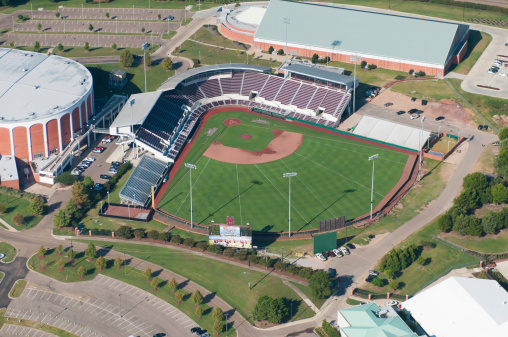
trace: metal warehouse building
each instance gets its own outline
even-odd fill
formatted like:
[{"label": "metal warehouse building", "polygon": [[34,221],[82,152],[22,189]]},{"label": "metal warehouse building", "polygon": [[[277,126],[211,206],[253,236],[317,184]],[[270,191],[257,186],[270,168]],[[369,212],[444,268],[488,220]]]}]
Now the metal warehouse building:
[{"label": "metal warehouse building", "polygon": [[44,54],[11,49],[0,48],[0,155],[7,155],[14,156],[19,164],[56,155],[63,151],[65,147],[74,138],[74,134],[87,123],[93,112],[93,92],[92,77],[89,71],[83,66],[72,60],[57,56],[48,56]]},{"label": "metal warehouse building", "polygon": [[[266,51],[271,45],[276,49],[286,49],[286,35],[288,54],[310,57],[315,53],[322,57],[328,56],[334,61],[351,63],[351,56],[356,55],[359,61],[363,60],[378,67],[406,72],[412,69],[440,77],[444,75],[451,65],[459,63],[466,52],[469,29],[468,25],[416,18],[395,14],[374,13],[369,11],[336,7],[327,5],[283,0],[271,0],[252,40],[252,32],[247,32],[243,27],[233,28],[239,17],[234,11],[222,20],[221,32],[228,37],[248,43],[254,43],[256,48]],[[289,24],[284,23],[283,18],[289,18]],[[236,20],[228,19],[228,16],[234,16]]]}]

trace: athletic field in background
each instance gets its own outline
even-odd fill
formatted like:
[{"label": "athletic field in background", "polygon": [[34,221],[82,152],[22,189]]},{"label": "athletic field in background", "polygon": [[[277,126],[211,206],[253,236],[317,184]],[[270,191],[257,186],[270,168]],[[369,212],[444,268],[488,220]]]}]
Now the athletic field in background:
[{"label": "athletic field in background", "polygon": [[[280,121],[242,112],[228,111],[211,116],[203,127],[184,162],[195,164],[198,168],[192,171],[194,222],[209,225],[213,219],[217,223],[225,223],[226,216],[234,216],[236,225],[250,225],[253,230],[278,232],[288,230],[288,200],[289,178],[283,178],[283,173],[296,172],[298,176],[291,178],[291,231],[316,228],[321,220],[347,215],[349,220],[370,211],[372,164],[367,157],[376,154],[380,154],[375,163],[374,206],[378,203],[399,180],[407,160],[407,154],[371,145]],[[252,151],[262,151],[274,138],[273,129],[303,134],[303,143],[293,154],[272,162],[246,165],[220,162],[202,155],[215,140],[226,146]],[[190,219],[189,170],[182,165],[162,197],[158,207],[181,218]],[[223,121],[234,118],[241,121],[240,125],[226,126]]]}]

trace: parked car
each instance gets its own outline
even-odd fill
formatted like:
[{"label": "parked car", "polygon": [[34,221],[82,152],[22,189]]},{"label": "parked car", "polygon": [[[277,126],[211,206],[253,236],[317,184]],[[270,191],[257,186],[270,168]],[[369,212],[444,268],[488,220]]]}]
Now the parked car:
[{"label": "parked car", "polygon": [[413,114],[419,114],[423,113],[423,111],[418,109],[410,109],[408,112],[408,114],[412,115]]},{"label": "parked car", "polygon": [[508,76],[508,74],[506,73],[500,73],[497,75],[505,77]]},{"label": "parked car", "polygon": [[388,102],[383,105],[386,107],[388,107],[393,105],[393,103],[392,102]]},{"label": "parked car", "polygon": [[104,143],[111,143],[112,141],[113,140],[109,138],[105,138],[101,141]]},{"label": "parked car", "polygon": [[117,172],[118,171],[112,168],[111,168],[106,172],[109,174],[116,174]]},{"label": "parked car", "polygon": [[190,331],[193,335],[194,334],[199,331],[201,331],[201,328],[197,327],[194,327],[190,329]]},{"label": "parked car", "polygon": [[343,257],[343,253],[338,249],[333,249],[333,253],[334,252],[336,256],[341,257]]},{"label": "parked car", "polygon": [[315,253],[316,257],[322,261],[326,261],[327,259],[324,255],[320,253],[316,253],[316,255]]},{"label": "parked car", "polygon": [[402,111],[399,111],[395,114],[399,115],[402,115],[406,113],[406,112],[401,110]]},{"label": "parked car", "polygon": [[367,301],[360,303],[360,305],[365,305],[373,303],[372,301]]},{"label": "parked car", "polygon": [[340,246],[340,250],[345,254],[343,255],[349,255],[350,253],[350,252],[347,247],[342,246],[341,248]]},{"label": "parked car", "polygon": [[329,268],[328,271],[329,271],[329,275],[334,278],[338,275],[337,274],[336,269],[332,268]]},{"label": "parked car", "polygon": [[373,270],[369,270],[369,275],[370,275],[375,277],[379,275],[379,272]]},{"label": "parked car", "polygon": [[370,91],[366,91],[364,95],[364,97],[369,98],[373,98],[377,95],[376,94]]},{"label": "parked car", "polygon": [[410,117],[411,120],[418,119],[419,118],[419,114],[412,114]]},{"label": "parked car", "polygon": [[483,125],[478,125],[478,130],[483,130]]},{"label": "parked car", "polygon": [[104,150],[99,147],[95,147],[97,148],[93,148],[95,149],[91,151],[94,153],[102,153]]},{"label": "parked car", "polygon": [[495,146],[499,146],[499,142],[497,141],[495,142],[493,142],[492,145]]},{"label": "parked car", "polygon": [[111,176],[110,175],[102,174],[100,176],[101,179],[110,180],[111,178]]},{"label": "parked car", "polygon": [[71,173],[71,175],[78,176],[82,173],[80,170],[73,170]]},{"label": "parked car", "polygon": [[426,106],[428,102],[427,100],[422,100],[421,103],[422,106]]},{"label": "parked car", "polygon": [[100,191],[103,187],[103,185],[99,183],[96,183],[95,186],[95,190]]},{"label": "parked car", "polygon": [[391,306],[398,305],[399,302],[395,300],[389,300],[391,301],[386,301],[385,304],[387,306]]},{"label": "parked car", "polygon": [[89,162],[93,162],[97,159],[92,157],[88,157],[83,160]]},{"label": "parked car", "polygon": [[443,116],[439,116],[438,118],[437,116],[435,120],[438,121],[445,119],[445,117]]},{"label": "parked car", "polygon": [[332,251],[328,251],[327,253],[329,257],[336,257],[337,255],[336,256],[335,252]]},{"label": "parked car", "polygon": [[417,101],[416,100],[416,97],[412,97],[411,100],[413,102]]},{"label": "parked car", "polygon": [[488,130],[488,125],[483,125],[483,130]]},{"label": "parked car", "polygon": [[113,160],[112,165],[119,166],[121,165],[121,163],[116,161],[114,161]]},{"label": "parked car", "polygon": [[2,253],[0,253],[0,259],[6,258],[5,257],[6,255]]}]

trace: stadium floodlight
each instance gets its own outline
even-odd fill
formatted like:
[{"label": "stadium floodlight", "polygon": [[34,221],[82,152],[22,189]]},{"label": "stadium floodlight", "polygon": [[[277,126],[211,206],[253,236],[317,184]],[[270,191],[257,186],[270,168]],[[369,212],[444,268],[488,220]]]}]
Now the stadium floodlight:
[{"label": "stadium floodlight", "polygon": [[144,57],[143,61],[144,65],[144,69],[145,85],[145,94],[147,91],[147,87],[146,70],[146,51],[149,45],[148,43],[144,43],[141,47],[141,48],[144,53]]},{"label": "stadium floodlight", "polygon": [[350,57],[350,59],[353,63],[354,61],[354,74],[353,93],[353,114],[355,111],[355,102],[356,84],[356,66],[357,62],[361,61],[361,57],[359,55],[353,54]]},{"label": "stadium floodlight", "polygon": [[332,52],[331,56],[333,56],[334,51],[335,47],[340,45],[343,42],[339,40],[334,40],[331,45],[332,45]]},{"label": "stadium floodlight", "polygon": [[290,18],[288,17],[283,17],[283,24],[285,24],[286,28],[286,46],[285,50],[286,58],[285,63],[287,66],[287,57],[288,53],[287,42],[287,32],[288,26],[290,23]]},{"label": "stadium floodlight", "polygon": [[191,224],[191,228],[193,228],[193,208],[192,189],[192,170],[197,168],[197,166],[193,164],[188,163],[184,163],[185,167],[189,168],[190,178],[190,206]]},{"label": "stadium floodlight", "polygon": [[290,173],[284,173],[283,176],[285,178],[289,178],[289,216],[288,220],[289,228],[289,237],[291,237],[291,177],[293,177],[297,176],[297,173],[292,172]]},{"label": "stadium floodlight", "polygon": [[421,179],[421,164],[422,160],[421,160],[423,153],[421,141],[423,136],[423,127],[425,119],[425,116],[423,116],[421,120],[421,130],[419,136],[419,166],[418,177],[418,181],[422,180]]},{"label": "stadium floodlight", "polygon": [[373,196],[374,178],[374,165],[375,159],[379,158],[378,157],[378,153],[374,155],[369,157],[369,161],[372,161],[373,165],[372,170],[372,178],[371,193],[370,210],[370,219],[372,219],[373,203]]}]

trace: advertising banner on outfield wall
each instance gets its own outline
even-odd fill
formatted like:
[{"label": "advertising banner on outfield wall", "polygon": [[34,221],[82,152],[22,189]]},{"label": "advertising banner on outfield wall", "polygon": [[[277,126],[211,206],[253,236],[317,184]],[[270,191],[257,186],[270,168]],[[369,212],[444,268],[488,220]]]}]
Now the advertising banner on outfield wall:
[{"label": "advertising banner on outfield wall", "polygon": [[240,227],[238,226],[220,226],[220,235],[223,236],[240,236]]},{"label": "advertising banner on outfield wall", "polygon": [[242,236],[235,237],[229,236],[213,235],[209,235],[209,244],[220,245],[224,247],[235,248],[252,248],[252,237]]}]

